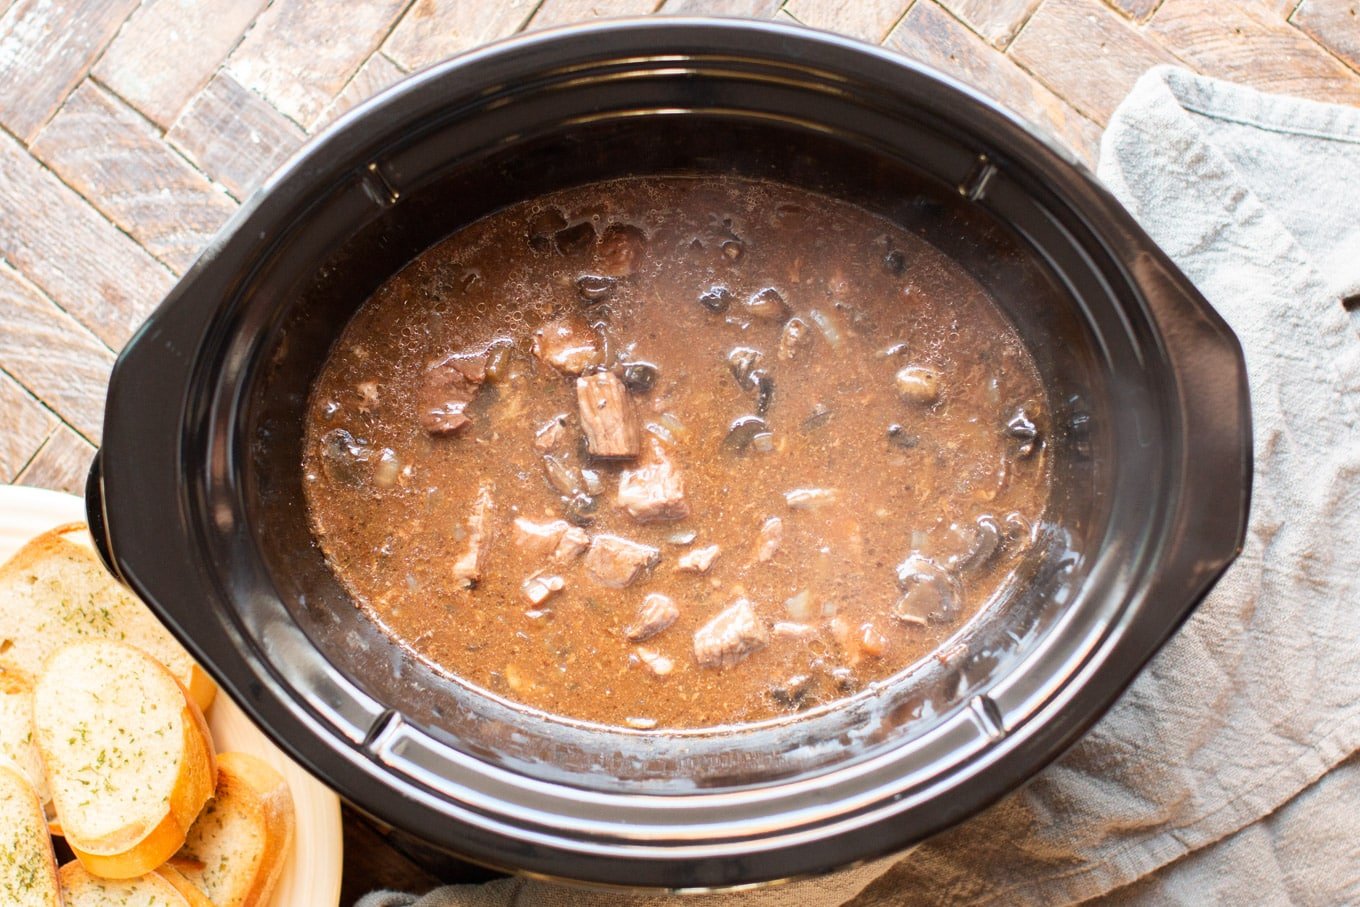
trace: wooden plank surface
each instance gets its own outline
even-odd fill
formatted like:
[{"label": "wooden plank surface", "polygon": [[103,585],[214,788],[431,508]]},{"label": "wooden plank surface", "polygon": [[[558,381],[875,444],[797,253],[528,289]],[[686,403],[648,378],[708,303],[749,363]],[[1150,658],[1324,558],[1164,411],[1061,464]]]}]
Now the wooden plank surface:
[{"label": "wooden plank surface", "polygon": [[18,483],[48,488],[82,496],[96,447],[65,425],[59,424],[16,478]]},{"label": "wooden plank surface", "polygon": [[1145,21],[1156,9],[1162,0],[1106,0],[1111,6],[1128,17],[1139,22]]},{"label": "wooden plank surface", "polygon": [[1277,92],[1349,104],[1360,104],[1360,75],[1266,7],[1247,0],[1226,4],[1212,0],[1165,0],[1148,22],[1148,33],[1195,69],[1210,75]]},{"label": "wooden plank surface", "polygon": [[576,22],[609,17],[641,15],[655,11],[656,0],[543,0],[527,24],[526,29],[538,29]]},{"label": "wooden plank surface", "polygon": [[340,94],[331,102],[317,121],[316,129],[323,127],[355,106],[405,77],[406,73],[395,63],[382,53],[374,53],[351,79]]},{"label": "wooden plank surface", "polygon": [[25,141],[31,139],[80,80],[127,17],[137,6],[140,0],[71,0],[61,3],[50,0],[16,0],[0,19],[0,124]]},{"label": "wooden plank surface", "polygon": [[917,0],[886,42],[887,46],[935,67],[980,89],[1053,136],[1087,162],[1094,162],[1099,133],[1098,127],[1061,98],[1037,82],[1008,57],[997,53],[982,39],[931,0]]},{"label": "wooden plank surface", "polygon": [[786,0],[784,11],[801,23],[813,27],[842,33],[873,43],[881,42],[901,18],[909,4],[908,0]]},{"label": "wooden plank surface", "polygon": [[719,16],[763,19],[773,17],[780,9],[782,0],[665,0],[657,11],[669,15]]},{"label": "wooden plank surface", "polygon": [[101,434],[105,391],[114,356],[103,344],[8,266],[0,265],[0,360],[6,372],[88,438],[97,441]]},{"label": "wooden plank surface", "polygon": [[[1206,73],[1313,98],[1360,102],[1360,0],[500,0],[0,0],[0,477],[78,492],[99,431],[105,387],[114,354],[172,283],[170,267],[184,267],[234,205],[217,187],[242,200],[312,132],[403,75],[514,32],[611,15],[692,13],[765,17],[836,31],[908,54],[982,89],[1093,163],[1102,122],[1146,66],[1171,60]],[[346,811],[346,897],[386,884],[418,889],[434,884],[355,814]],[[448,861],[439,866],[448,880],[484,877]]]},{"label": "wooden plank surface", "polygon": [[93,75],[162,129],[168,128],[190,98],[202,89],[269,0],[148,0],[126,23],[95,68]]},{"label": "wooden plank surface", "polygon": [[998,48],[1006,47],[1028,20],[1039,4],[1039,0],[940,0],[941,5],[958,18],[969,28]]},{"label": "wooden plank surface", "polygon": [[168,141],[213,179],[225,186],[238,200],[242,200],[305,140],[303,131],[260,97],[244,88],[226,71],[219,73],[193,100],[167,134]]},{"label": "wooden plank surface", "polygon": [[1339,58],[1353,70],[1360,72],[1360,3],[1355,0],[1302,0],[1288,20],[1303,32]]},{"label": "wooden plank surface", "polygon": [[1034,15],[1011,47],[1011,56],[1085,115],[1103,124],[1140,75],[1154,65],[1177,62],[1175,57],[1137,31],[1124,19],[1097,0],[1048,0]]},{"label": "wooden plank surface", "polygon": [[0,255],[112,347],[117,350],[169,288],[172,275],[145,250],[96,211],[90,203],[44,168],[28,151],[7,135],[0,134],[0,212]]},{"label": "wooden plank surface", "polygon": [[172,269],[182,273],[237,205],[163,141],[153,127],[124,103],[90,81],[79,87],[33,142],[31,151],[81,195],[92,200],[111,220]]},{"label": "wooden plank surface", "polygon": [[503,0],[496,2],[481,0],[416,0],[383,46],[384,53],[409,72],[439,61],[459,52],[513,33],[522,28],[539,5],[539,0]]},{"label": "wooden plank surface", "polygon": [[276,2],[263,13],[228,60],[227,68],[241,85],[261,95],[287,117],[307,130],[373,51],[379,47],[410,0],[372,0],[358,4],[343,0],[307,0],[307,2]]},{"label": "wooden plank surface", "polygon": [[57,423],[57,418],[32,395],[7,374],[0,372],[0,482],[12,482]]}]

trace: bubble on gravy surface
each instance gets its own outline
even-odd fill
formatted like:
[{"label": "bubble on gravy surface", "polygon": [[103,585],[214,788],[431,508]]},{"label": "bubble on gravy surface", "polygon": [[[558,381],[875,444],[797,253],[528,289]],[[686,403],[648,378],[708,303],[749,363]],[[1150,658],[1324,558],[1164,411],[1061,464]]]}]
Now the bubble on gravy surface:
[{"label": "bubble on gravy surface", "polygon": [[731,179],[637,178],[572,189],[507,208],[465,228],[420,255],[367,300],[337,341],[311,393],[303,467],[310,524],[332,568],[359,605],[395,639],[444,673],[506,699],[561,716],[639,730],[715,727],[790,715],[843,699],[929,656],[1008,584],[1030,548],[1049,495],[1044,395],[1032,358],[988,295],[962,268],[925,241],[850,204],[777,184]]}]

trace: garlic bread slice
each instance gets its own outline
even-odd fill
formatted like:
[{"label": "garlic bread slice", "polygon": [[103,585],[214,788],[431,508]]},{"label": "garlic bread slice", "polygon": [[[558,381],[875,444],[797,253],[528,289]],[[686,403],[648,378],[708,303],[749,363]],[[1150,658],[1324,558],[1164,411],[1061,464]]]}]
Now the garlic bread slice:
[{"label": "garlic bread slice", "polygon": [[86,870],[105,878],[133,878],[156,869],[181,847],[192,824],[211,795],[217,775],[213,748],[204,717],[172,674],[153,657],[126,643],[95,640],[71,644],[52,655],[34,690],[34,720],[57,818],[67,843]]}]

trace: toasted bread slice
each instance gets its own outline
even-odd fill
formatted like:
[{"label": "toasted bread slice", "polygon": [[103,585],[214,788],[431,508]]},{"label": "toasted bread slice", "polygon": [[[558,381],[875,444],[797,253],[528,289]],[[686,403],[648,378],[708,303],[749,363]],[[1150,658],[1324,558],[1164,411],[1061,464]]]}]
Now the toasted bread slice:
[{"label": "toasted bread slice", "polygon": [[36,793],[24,777],[12,769],[0,767],[0,903],[8,907],[62,907],[53,851],[42,806]]},{"label": "toasted bread slice", "polygon": [[203,716],[174,677],[157,660],[133,646],[103,639],[73,643],[53,654],[34,689],[34,720],[57,816],[68,846],[88,871],[107,878],[134,878],[160,866],[182,846],[189,828],[212,793],[217,772],[212,744]]},{"label": "toasted bread slice", "polygon": [[189,690],[200,710],[206,710],[215,693],[215,685],[143,603],[107,573],[90,546],[85,524],[71,524],[51,530],[31,540],[0,568],[0,668],[19,671],[37,677],[50,654],[65,645],[82,639],[109,638],[134,644],[160,661]]},{"label": "toasted bread slice", "polygon": [[202,890],[217,907],[262,907],[267,904],[292,847],[295,821],[292,797],[284,778],[265,762],[246,753],[219,754],[217,787],[214,797],[197,819],[182,850],[169,862]]},{"label": "toasted bread slice", "polygon": [[40,753],[34,736],[32,702],[32,679],[18,670],[0,670],[0,766],[7,766],[22,775],[34,789],[45,808],[51,802]]},{"label": "toasted bread slice", "polygon": [[196,886],[173,866],[167,863],[155,870],[153,874],[159,876],[171,885],[185,900],[189,907],[218,907]]},{"label": "toasted bread slice", "polygon": [[202,894],[197,891],[172,869],[159,870],[131,879],[107,879],[90,874],[77,860],[63,865],[58,872],[65,907],[215,907]]}]

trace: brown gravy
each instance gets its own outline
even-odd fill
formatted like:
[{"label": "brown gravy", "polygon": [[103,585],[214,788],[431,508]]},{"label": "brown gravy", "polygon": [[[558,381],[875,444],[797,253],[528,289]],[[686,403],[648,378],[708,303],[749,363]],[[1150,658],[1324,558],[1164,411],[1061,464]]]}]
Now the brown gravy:
[{"label": "brown gravy", "polygon": [[313,530],[337,576],[388,633],[441,670],[502,697],[558,715],[638,729],[705,727],[771,718],[841,699],[926,657],[1010,581],[1048,501],[1043,394],[1033,362],[1010,324],[963,269],[926,242],[846,203],[783,186],[735,179],[644,178],[583,187],[508,208],[466,228],[419,256],[364,304],[334,346],[309,401],[304,481]]}]

